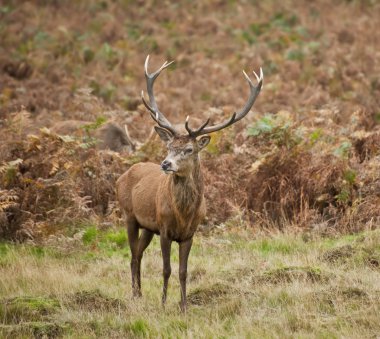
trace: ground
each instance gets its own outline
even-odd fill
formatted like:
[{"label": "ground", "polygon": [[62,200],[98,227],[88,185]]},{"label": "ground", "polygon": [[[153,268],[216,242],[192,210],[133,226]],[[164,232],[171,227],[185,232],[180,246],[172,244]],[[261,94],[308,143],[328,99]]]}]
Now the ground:
[{"label": "ground", "polygon": [[76,338],[81,337],[129,337],[166,338],[195,337],[204,338],[227,337],[344,338],[375,338],[380,332],[378,317],[380,310],[380,231],[370,231],[354,235],[324,238],[307,235],[288,234],[254,235],[250,230],[220,229],[208,236],[197,236],[189,259],[188,298],[189,307],[186,315],[180,314],[177,245],[172,248],[173,269],[166,308],[162,308],[160,299],[162,286],[162,266],[158,238],[156,237],[144,256],[143,262],[142,299],[132,299],[130,283],[129,250],[125,247],[127,238],[124,231],[97,231],[95,227],[89,226],[71,240],[60,238],[45,247],[1,243],[0,288],[0,317],[2,321],[0,336],[12,338],[33,335],[37,336]]}]

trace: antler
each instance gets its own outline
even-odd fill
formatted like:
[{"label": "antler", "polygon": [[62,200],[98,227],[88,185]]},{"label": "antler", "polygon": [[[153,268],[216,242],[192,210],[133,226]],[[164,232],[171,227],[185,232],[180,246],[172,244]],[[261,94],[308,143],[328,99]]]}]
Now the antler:
[{"label": "antler", "polygon": [[149,54],[145,61],[145,74],[147,85],[147,90],[149,98],[149,105],[146,101],[144,97],[144,92],[141,93],[142,100],[145,106],[150,112],[151,116],[156,123],[163,128],[167,129],[169,131],[174,135],[178,134],[172,125],[164,115],[159,111],[154,95],[153,88],[154,82],[161,72],[164,69],[171,65],[174,61],[169,62],[165,61],[165,63],[156,71],[152,73],[148,74]]},{"label": "antler", "polygon": [[213,126],[205,127],[209,124],[210,120],[209,118],[202,126],[195,130],[192,130],[189,126],[189,118],[188,116],[185,123],[185,127],[190,136],[195,138],[196,137],[204,134],[208,134],[225,128],[231,125],[245,117],[247,115],[254,103],[261,90],[263,83],[263,78],[264,78],[262,69],[260,67],[260,77],[253,71],[254,74],[258,82],[258,86],[255,86],[244,70],[243,73],[250,86],[250,95],[245,105],[241,111],[233,113],[231,118],[221,123],[217,124]]}]

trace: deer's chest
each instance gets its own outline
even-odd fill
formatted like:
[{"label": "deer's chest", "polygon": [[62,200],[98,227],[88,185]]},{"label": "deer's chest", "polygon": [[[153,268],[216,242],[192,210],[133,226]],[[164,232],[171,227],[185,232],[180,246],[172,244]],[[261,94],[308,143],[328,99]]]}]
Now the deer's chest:
[{"label": "deer's chest", "polygon": [[180,242],[191,238],[194,234],[200,221],[204,218],[205,210],[203,192],[203,186],[201,180],[196,181],[188,178],[178,178],[174,179],[172,176],[166,186],[165,190],[161,190],[167,194],[158,195],[157,204],[158,207],[157,212],[158,212],[157,219],[161,233],[173,240]]},{"label": "deer's chest", "polygon": [[172,205],[166,209],[170,212],[160,220],[163,221],[161,229],[167,237],[175,241],[181,242],[190,238],[194,235],[200,222],[204,219],[205,215],[205,206],[203,196],[202,200],[192,205],[193,209],[189,206],[177,205]]}]

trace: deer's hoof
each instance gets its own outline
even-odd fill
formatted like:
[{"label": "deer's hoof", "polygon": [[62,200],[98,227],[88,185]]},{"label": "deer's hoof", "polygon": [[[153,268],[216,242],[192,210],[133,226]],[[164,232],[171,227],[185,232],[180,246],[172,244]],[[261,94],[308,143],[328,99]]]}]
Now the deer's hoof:
[{"label": "deer's hoof", "polygon": [[180,310],[182,314],[186,314],[187,310],[187,306],[186,303],[180,302],[179,304]]},{"label": "deer's hoof", "polygon": [[132,298],[135,299],[141,298],[142,297],[142,293],[139,291],[135,291],[137,292],[133,292]]}]

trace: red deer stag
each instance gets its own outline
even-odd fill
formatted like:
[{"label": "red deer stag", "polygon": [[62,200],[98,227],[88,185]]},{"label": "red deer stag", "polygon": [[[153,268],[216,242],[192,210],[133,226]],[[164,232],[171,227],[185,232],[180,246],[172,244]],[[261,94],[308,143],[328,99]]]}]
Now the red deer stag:
[{"label": "red deer stag", "polygon": [[188,257],[192,245],[193,237],[198,225],[205,216],[206,210],[204,198],[204,185],[198,153],[209,143],[210,139],[209,133],[218,131],[231,125],[245,117],[250,110],[260,92],[263,82],[263,74],[260,68],[260,77],[254,72],[258,82],[256,87],[244,71],[244,75],[250,87],[250,96],[244,107],[238,112],[233,113],[231,117],[225,121],[209,127],[210,118],[197,129],[190,128],[188,117],[185,122],[186,134],[181,134],[160,111],[156,102],[153,89],[154,82],[163,69],[167,68],[171,63],[165,62],[155,73],[148,73],[149,55],[145,62],[145,73],[149,103],[145,99],[142,91],[142,99],[151,116],[156,123],[155,130],[167,146],[168,154],[161,166],[153,163],[139,163],[134,165],[117,180],[117,195],[121,208],[125,214],[130,247],[132,255],[131,264],[133,296],[141,296],[141,283],[140,270],[143,253],[151,241],[154,234],[160,235],[160,241],[163,260],[163,286],[162,303],[165,304],[167,295],[168,281],[171,274],[170,255],[172,241],[179,242],[179,276],[181,291],[181,310],[186,312],[186,282]]}]

